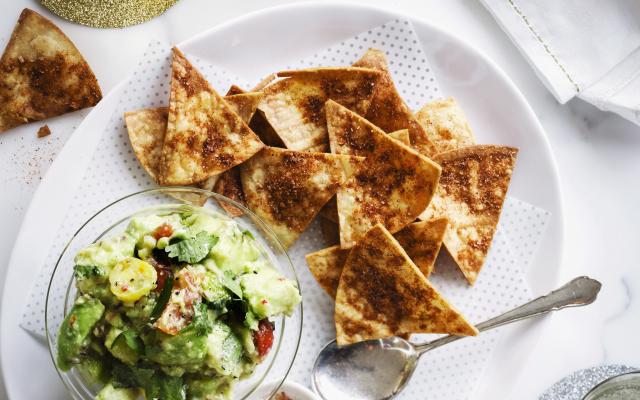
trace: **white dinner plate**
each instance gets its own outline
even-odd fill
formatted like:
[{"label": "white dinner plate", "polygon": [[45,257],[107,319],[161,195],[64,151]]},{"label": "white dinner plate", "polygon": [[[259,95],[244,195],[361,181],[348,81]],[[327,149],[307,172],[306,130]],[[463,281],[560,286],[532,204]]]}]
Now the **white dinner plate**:
[{"label": "white dinner plate", "polygon": [[[555,287],[562,257],[563,219],[557,170],[550,147],[540,124],[524,97],[502,70],[478,50],[468,45],[449,32],[411,17],[362,6],[320,3],[281,6],[253,13],[218,26],[179,45],[192,55],[217,53],[224,62],[222,66],[241,75],[248,72],[265,74],[281,66],[282,59],[301,58],[329,45],[396,18],[411,20],[439,81],[442,92],[455,97],[464,109],[480,143],[492,143],[516,146],[520,151],[509,194],[550,211],[552,216],[535,260],[527,272],[527,280],[536,296]],[[43,263],[57,229],[67,209],[71,206],[68,202],[98,141],[100,131],[86,129],[88,123],[105,125],[123,89],[121,83],[92,111],[67,143],[43,179],[27,211],[10,260],[2,301],[2,325],[0,333],[0,354],[5,382],[10,398],[16,400],[42,398],[45,389],[47,400],[68,398],[52,364],[46,345],[19,327],[23,303],[40,267]],[[475,398],[480,399],[506,398],[527,354],[533,346],[543,324],[538,322],[510,328],[492,357]]]}]

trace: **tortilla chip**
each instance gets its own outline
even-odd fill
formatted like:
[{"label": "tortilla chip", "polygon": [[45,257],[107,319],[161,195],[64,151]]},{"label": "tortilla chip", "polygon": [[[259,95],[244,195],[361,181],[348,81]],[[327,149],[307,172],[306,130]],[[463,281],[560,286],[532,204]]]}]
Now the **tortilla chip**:
[{"label": "tortilla chip", "polygon": [[320,68],[283,72],[279,73],[278,77],[287,77],[265,87],[263,91],[265,95],[259,107],[268,122],[288,149],[302,151],[328,142],[324,105],[328,99],[332,99],[357,113],[364,114],[367,110],[377,82],[381,75],[379,71],[361,68]]},{"label": "tortilla chip", "polygon": [[434,219],[416,222],[412,223],[393,235],[420,270],[427,279],[433,271],[436,259],[441,247],[448,223],[448,218],[434,218]]},{"label": "tortilla chip", "polygon": [[454,99],[450,98],[438,100],[425,104],[422,109],[417,112],[415,116],[418,121],[425,130],[430,139],[436,146],[439,152],[444,152],[476,144],[475,139],[467,120],[462,110]]},{"label": "tortilla chip", "polygon": [[229,88],[225,96],[231,96],[235,95],[242,94],[246,93],[246,91],[238,86],[234,84],[232,84]]},{"label": "tortilla chip", "polygon": [[162,148],[166,130],[168,115],[168,107],[158,107],[125,112],[124,117],[129,137],[134,153],[147,173],[157,182],[162,158]]},{"label": "tortilla chip", "polygon": [[477,335],[478,331],[451,305],[442,296],[427,280],[395,239],[381,224],[377,224],[353,247],[346,260],[340,279],[336,295],[335,313],[336,335],[337,345],[344,345],[361,341],[389,337],[401,333],[434,333],[464,335]]},{"label": "tortilla chip", "polygon": [[[162,156],[162,148],[164,141],[166,131],[168,116],[168,107],[158,107],[125,112],[125,122],[134,153],[147,173],[157,182]],[[224,98],[230,107],[246,122],[250,120],[260,98],[260,93],[251,92],[244,94],[228,96]],[[210,191],[213,185],[206,185]]]},{"label": "tortilla chip", "polygon": [[241,181],[248,207],[264,220],[277,234],[285,248],[291,246],[317,214],[322,207],[336,192],[338,188],[346,179],[344,164],[355,162],[353,158],[322,153],[307,153],[268,147],[241,166]]},{"label": "tortilla chip", "polygon": [[427,219],[437,216],[448,217],[450,224],[444,236],[444,245],[452,256],[470,284],[474,283],[482,267],[492,242],[506,195],[515,163],[518,150],[512,147],[488,145],[476,145],[439,154],[434,158],[442,167],[442,174],[439,186],[432,202],[420,218]]},{"label": "tortilla chip", "polygon": [[310,271],[322,289],[330,296],[335,299],[338,286],[344,265],[351,250],[342,249],[338,244],[306,255],[305,258]]},{"label": "tortilla chip", "polygon": [[[434,268],[435,261],[440,249],[448,222],[447,218],[435,218],[431,220],[415,222],[393,235],[398,242],[425,277],[428,278]],[[335,245],[307,255],[306,259],[310,270],[320,285],[330,296],[334,298],[345,261],[350,249],[343,249],[339,246]],[[324,224],[337,225],[327,220],[323,220]]]},{"label": "tortilla chip", "polygon": [[[237,166],[219,175],[219,178],[213,188],[213,191],[239,203],[246,206],[245,198],[240,178],[240,167]],[[243,211],[236,207],[224,202],[218,202],[220,205],[230,216],[235,217],[243,215]]]},{"label": "tortilla chip", "polygon": [[260,81],[252,90],[253,91],[261,91],[272,82],[277,78],[277,74],[273,73],[271,73]]},{"label": "tortilla chip", "polygon": [[262,92],[247,92],[245,93],[225,96],[224,99],[233,111],[247,124],[250,122],[255,112],[262,97]]},{"label": "tortilla chip", "polygon": [[326,107],[330,144],[335,153],[367,157],[357,168],[348,181],[337,193],[337,202],[342,248],[349,248],[377,223],[382,223],[390,232],[395,233],[413,221],[425,210],[435,191],[440,173],[440,167],[430,159],[387,135],[383,131],[360,116],[332,101],[328,101]]},{"label": "tortilla chip", "polygon": [[192,184],[223,172],[248,159],[265,146],[249,127],[213,89],[201,74],[190,64],[179,50],[173,47],[173,56],[171,90],[167,129],[163,146],[160,182],[169,185]]},{"label": "tortilla chip", "polygon": [[430,156],[437,153],[437,148],[432,142],[422,126],[418,122],[412,112],[402,99],[394,85],[384,52],[376,49],[369,49],[360,60],[356,61],[352,66],[370,68],[383,72],[382,76],[378,84],[369,108],[366,114],[362,114],[366,119],[386,132],[391,132],[403,129],[408,129],[413,149],[414,148],[424,155]]},{"label": "tortilla chip", "polygon": [[0,60],[0,132],[29,122],[42,120],[96,105],[102,98],[100,87],[89,65],[68,37],[53,23],[34,11],[25,8],[21,14]]},{"label": "tortilla chip", "polygon": [[388,135],[396,140],[400,141],[402,143],[407,146],[411,146],[409,131],[408,129],[403,129],[401,130],[400,130],[388,133]]}]

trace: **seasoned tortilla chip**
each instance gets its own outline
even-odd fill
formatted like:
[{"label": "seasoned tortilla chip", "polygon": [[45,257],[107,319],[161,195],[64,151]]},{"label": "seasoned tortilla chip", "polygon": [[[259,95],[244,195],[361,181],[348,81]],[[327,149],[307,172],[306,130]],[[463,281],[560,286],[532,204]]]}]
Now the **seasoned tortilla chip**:
[{"label": "seasoned tortilla chip", "polygon": [[[219,178],[213,188],[213,191],[246,206],[244,194],[240,178],[240,167],[237,166],[219,175]],[[235,217],[243,215],[243,211],[236,207],[224,202],[219,202],[220,206],[231,216]]]},{"label": "seasoned tortilla chip", "polygon": [[407,146],[411,146],[409,131],[408,129],[404,129],[400,130],[388,133],[389,136],[399,141],[405,145]]},{"label": "seasoned tortilla chip", "polygon": [[358,113],[363,114],[367,111],[377,82],[381,75],[379,71],[361,68],[319,68],[312,69],[282,72],[277,75],[286,78],[274,82],[263,89],[264,97],[259,106],[269,124],[275,131],[287,148],[294,150],[302,151],[328,142],[324,107],[326,100],[331,99]]},{"label": "seasoned tortilla chip", "polygon": [[444,245],[452,256],[470,284],[474,283],[483,264],[492,242],[509,185],[518,150],[512,147],[488,145],[476,145],[439,154],[434,158],[442,167],[441,181],[432,202],[420,218],[427,219],[437,216],[443,216],[449,218],[449,225],[444,237]]},{"label": "seasoned tortilla chip", "polygon": [[229,87],[229,88],[225,96],[231,96],[235,95],[242,94],[246,93],[246,91],[237,85],[233,84]]},{"label": "seasoned tortilla chip", "polygon": [[401,333],[434,333],[464,335],[477,335],[478,331],[453,306],[449,304],[429,282],[410,259],[400,245],[381,224],[377,224],[353,247],[346,260],[340,279],[336,295],[335,313],[336,335],[337,345],[344,345],[366,340],[388,337]]},{"label": "seasoned tortilla chip", "polygon": [[291,246],[305,229],[326,202],[334,195],[338,188],[346,179],[344,164],[355,162],[353,158],[323,153],[307,153],[268,147],[241,166],[241,181],[247,205],[273,229],[285,247]]},{"label": "seasoned tortilla chip", "polygon": [[253,91],[261,91],[268,85],[276,79],[277,79],[277,74],[273,73],[271,73],[260,81],[252,90]]},{"label": "seasoned tortilla chip", "polygon": [[[147,173],[157,182],[162,156],[162,150],[167,126],[168,112],[168,107],[158,107],[125,112],[125,122],[134,153]],[[228,96],[224,98],[230,107],[235,112],[246,122],[250,120],[261,96],[257,91],[243,94]],[[212,189],[212,185],[205,185],[208,191]]]},{"label": "seasoned tortilla chip", "polygon": [[335,299],[338,286],[344,265],[351,250],[342,249],[338,244],[306,255],[305,258],[310,271],[322,289],[330,296]]},{"label": "seasoned tortilla chip", "polygon": [[168,107],[158,107],[125,112],[124,117],[129,137],[134,153],[147,173],[157,182],[162,156],[162,147],[164,140],[167,125],[168,111]]},{"label": "seasoned tortilla chip", "polygon": [[248,125],[253,116],[262,97],[262,92],[247,92],[239,94],[225,96],[224,99],[235,113]]},{"label": "seasoned tortilla chip", "polygon": [[382,223],[390,232],[395,233],[416,219],[429,203],[437,185],[440,173],[440,167],[424,155],[390,137],[370,122],[332,101],[328,101],[326,106],[327,112],[328,127],[332,150],[339,153],[366,157],[365,161],[358,164],[351,177],[337,193],[337,202],[342,248],[349,248],[377,223]]},{"label": "seasoned tortilla chip", "polygon": [[167,129],[163,146],[160,180],[163,184],[173,185],[192,184],[225,171],[248,159],[265,146],[249,127],[213,89],[201,74],[190,64],[179,50],[174,47],[173,54],[171,91]]},{"label": "seasoned tortilla chip", "polygon": [[42,120],[96,105],[102,98],[100,87],[89,65],[68,37],[54,23],[26,7],[21,14],[0,60],[0,126],[0,132],[29,122]]},{"label": "seasoned tortilla chip", "polygon": [[[433,270],[436,258],[440,249],[448,222],[447,218],[435,218],[431,220],[415,222],[393,235],[400,245],[422,273],[427,279]],[[334,299],[340,276],[350,249],[343,249],[339,246],[335,245],[307,255],[306,259],[310,270],[322,288]],[[327,220],[323,220],[327,224],[337,225]]]},{"label": "seasoned tortilla chip", "polygon": [[415,117],[424,129],[431,140],[436,146],[439,153],[477,144],[467,120],[462,110],[454,99],[450,98],[437,100],[426,104],[416,113]]},{"label": "seasoned tortilla chip", "polygon": [[425,277],[429,277],[434,268],[435,261],[442,245],[448,222],[448,218],[434,218],[434,219],[416,222],[408,225],[404,228],[393,235],[412,260],[418,267]]},{"label": "seasoned tortilla chip", "polygon": [[390,73],[384,52],[376,49],[369,49],[353,66],[358,67],[371,68],[382,72],[382,76],[379,81],[369,108],[366,114],[362,114],[366,119],[386,132],[391,132],[408,128],[412,146],[421,153],[428,156],[437,153],[437,148],[432,142],[422,126],[418,122],[409,108],[404,102],[397,91]]}]

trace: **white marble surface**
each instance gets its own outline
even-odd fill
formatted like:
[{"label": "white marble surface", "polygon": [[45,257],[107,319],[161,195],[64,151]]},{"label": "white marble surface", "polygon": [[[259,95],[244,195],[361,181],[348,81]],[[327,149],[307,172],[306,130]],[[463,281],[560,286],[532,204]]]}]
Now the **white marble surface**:
[{"label": "white marble surface", "polygon": [[[612,114],[602,112],[578,99],[563,106],[556,103],[515,48],[480,4],[472,0],[426,1],[394,0],[393,9],[444,27],[481,49],[505,70],[527,98],[546,130],[559,165],[564,199],[566,229],[564,266],[561,272],[562,281],[583,273],[601,280],[604,286],[600,299],[590,308],[564,311],[554,317],[526,365],[523,375],[511,377],[518,382],[514,399],[534,399],[555,381],[577,369],[603,363],[624,363],[640,366],[640,348],[637,344],[637,333],[640,329],[640,268],[637,255],[640,238],[637,228],[640,224],[640,128]],[[73,40],[91,64],[105,93],[124,77],[151,38],[164,38],[172,42],[178,42],[211,26],[251,11],[287,2],[278,0],[248,0],[232,2],[216,2],[209,0],[183,0],[163,16],[146,24],[122,30],[95,30],[52,18]],[[0,135],[0,274],[0,284],[3,284],[10,252],[23,215],[42,175],[84,114],[80,112],[49,122],[54,135],[47,139],[35,139],[36,124]],[[5,43],[22,8],[42,9],[36,1],[15,0],[4,4],[0,16],[0,42]],[[382,0],[360,2],[384,7],[388,3]],[[6,397],[0,384],[0,398]]]}]

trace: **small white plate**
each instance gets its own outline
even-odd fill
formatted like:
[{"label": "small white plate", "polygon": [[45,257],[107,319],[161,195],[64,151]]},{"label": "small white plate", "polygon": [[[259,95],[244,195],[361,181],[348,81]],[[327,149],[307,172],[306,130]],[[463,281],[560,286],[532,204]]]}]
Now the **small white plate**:
[{"label": "small white plate", "polygon": [[[414,18],[363,6],[323,3],[303,3],[259,11],[223,24],[185,42],[179,46],[193,55],[216,53],[224,62],[224,67],[241,75],[251,69],[252,74],[269,72],[281,66],[281,59],[301,58],[319,49],[396,18],[408,19],[412,22],[439,81],[443,93],[453,96],[461,103],[480,142],[512,145],[521,149],[509,194],[553,213],[535,261],[527,272],[528,281],[535,294],[541,294],[555,287],[562,257],[563,220],[557,170],[549,145],[541,126],[526,100],[504,72],[478,50],[471,47],[450,33]],[[47,388],[47,398],[52,400],[68,398],[52,364],[45,344],[39,342],[19,327],[23,301],[48,253],[50,244],[62,219],[70,206],[69,198],[73,194],[102,131],[91,128],[105,125],[124,87],[121,83],[87,116],[50,168],[38,189],[27,212],[10,260],[2,301],[2,324],[0,334],[0,354],[7,392],[12,400],[41,398],[43,388]],[[531,323],[510,328],[493,355],[475,399],[505,398],[524,363],[523,357],[533,348],[543,324]]]}]

